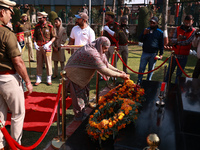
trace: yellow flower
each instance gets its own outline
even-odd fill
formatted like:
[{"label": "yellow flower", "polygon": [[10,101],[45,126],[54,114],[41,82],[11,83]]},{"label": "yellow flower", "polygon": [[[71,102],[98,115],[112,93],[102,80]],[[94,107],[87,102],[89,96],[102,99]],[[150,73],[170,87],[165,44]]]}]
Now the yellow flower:
[{"label": "yellow flower", "polygon": [[101,137],[101,139],[105,141],[107,139],[105,137]]},{"label": "yellow flower", "polygon": [[109,138],[109,135],[105,135],[106,138]]},{"label": "yellow flower", "polygon": [[109,122],[109,128],[112,128],[114,124],[112,123],[114,122]]},{"label": "yellow flower", "polygon": [[118,119],[121,120],[122,120],[124,116],[123,115],[119,115]]}]

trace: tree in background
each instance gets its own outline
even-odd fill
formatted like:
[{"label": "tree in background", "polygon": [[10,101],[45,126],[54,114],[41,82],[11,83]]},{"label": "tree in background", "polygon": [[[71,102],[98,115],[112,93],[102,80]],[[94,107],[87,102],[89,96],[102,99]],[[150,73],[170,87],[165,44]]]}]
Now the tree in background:
[{"label": "tree in background", "polygon": [[58,17],[57,13],[55,11],[51,11],[49,15],[49,20],[52,24],[53,26],[54,24],[54,19]]},{"label": "tree in background", "polygon": [[146,7],[141,7],[139,11],[138,25],[137,28],[137,36],[139,36],[142,32],[144,29],[145,27],[146,29],[149,25],[150,15],[151,14],[148,8]]},{"label": "tree in background", "polygon": [[99,18],[98,17],[99,13],[97,9],[94,7],[92,7],[92,23],[96,24],[99,23]]},{"label": "tree in background", "polygon": [[13,10],[15,14],[13,15],[12,16],[12,20],[13,28],[14,28],[16,23],[19,21],[20,21],[21,16],[21,12],[19,8],[18,7],[14,7]]}]

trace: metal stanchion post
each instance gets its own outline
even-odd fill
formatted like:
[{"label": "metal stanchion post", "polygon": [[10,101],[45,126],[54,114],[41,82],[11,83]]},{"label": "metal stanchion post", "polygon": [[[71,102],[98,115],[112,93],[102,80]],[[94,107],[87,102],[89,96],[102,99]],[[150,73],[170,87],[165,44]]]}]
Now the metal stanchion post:
[{"label": "metal stanchion post", "polygon": [[169,74],[168,82],[167,87],[168,92],[169,91],[170,83],[171,83],[172,69],[172,65],[174,57],[174,51],[172,51],[171,56],[170,66],[168,67],[170,67]]},{"label": "metal stanchion post", "polygon": [[62,141],[65,141],[66,135],[66,93],[65,95],[66,91],[65,92],[66,89],[66,85],[65,87],[66,82],[66,78],[65,77],[66,73],[63,69],[63,71],[61,71],[62,81]]},{"label": "metal stanchion post", "polygon": [[[117,47],[113,48],[115,49],[114,52],[115,55],[114,60],[114,67],[117,67]],[[115,86],[116,80],[115,76],[113,79],[113,86]]]},{"label": "metal stanchion post", "polygon": [[60,138],[60,115],[59,117],[60,113],[60,101],[59,101],[57,109],[57,125],[58,133],[58,137],[53,139],[51,144],[55,149],[59,149],[65,142],[66,138],[66,93],[65,95],[66,91],[66,81],[65,74],[66,76],[66,71],[62,70],[64,71],[61,71],[60,73],[62,77],[61,81],[62,87],[62,134]]},{"label": "metal stanchion post", "polygon": [[164,68],[164,74],[163,83],[165,80],[166,72],[167,68],[167,65],[165,65]]},{"label": "metal stanchion post", "polygon": [[[59,99],[57,110],[57,129],[58,135],[59,137],[61,133],[60,124],[60,101]],[[60,84],[62,84],[61,82]],[[61,81],[62,81],[62,80],[61,79]]]},{"label": "metal stanchion post", "polygon": [[147,144],[150,146],[144,148],[143,150],[159,150],[158,147],[160,144],[160,139],[157,134],[153,133],[151,134],[149,134],[146,139],[147,140]]},{"label": "metal stanchion post", "polygon": [[96,78],[96,104],[98,104],[99,94],[99,73],[97,71]]}]

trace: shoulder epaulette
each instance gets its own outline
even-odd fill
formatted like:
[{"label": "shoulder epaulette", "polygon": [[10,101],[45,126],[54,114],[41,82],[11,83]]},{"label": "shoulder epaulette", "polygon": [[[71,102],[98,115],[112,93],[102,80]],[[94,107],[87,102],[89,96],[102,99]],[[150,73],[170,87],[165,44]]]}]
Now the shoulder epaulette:
[{"label": "shoulder epaulette", "polygon": [[40,26],[40,24],[38,24],[34,27]]},{"label": "shoulder epaulette", "polygon": [[121,25],[117,22],[113,22],[117,25]]},{"label": "shoulder epaulette", "polygon": [[11,32],[11,30],[8,26],[4,25],[0,25],[0,27],[4,27],[10,30]]},{"label": "shoulder epaulette", "polygon": [[48,24],[48,26],[52,28],[53,26],[54,25]]}]

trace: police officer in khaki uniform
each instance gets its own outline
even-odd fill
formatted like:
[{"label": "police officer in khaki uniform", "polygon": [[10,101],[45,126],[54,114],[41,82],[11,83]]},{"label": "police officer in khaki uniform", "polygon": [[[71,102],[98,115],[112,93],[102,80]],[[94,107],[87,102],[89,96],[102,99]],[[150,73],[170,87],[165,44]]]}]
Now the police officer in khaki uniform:
[{"label": "police officer in khaki uniform", "polygon": [[30,62],[37,62],[34,60],[33,45],[32,47],[31,32],[31,25],[29,21],[27,19],[27,13],[26,15],[25,13],[21,15],[21,20],[19,23],[18,21],[15,27],[15,33],[24,32],[24,43],[28,48],[29,54],[29,58]]},{"label": "police officer in khaki uniform", "polygon": [[37,53],[37,74],[35,86],[39,85],[42,81],[43,64],[43,60],[44,60],[46,65],[47,81],[47,85],[51,85],[52,67],[51,48],[52,43],[55,41],[56,34],[55,33],[54,27],[52,26],[50,22],[47,21],[47,15],[49,15],[45,12],[40,12],[37,14],[38,16],[39,23],[35,26],[34,35],[34,40],[33,38],[35,49],[37,50],[36,55]]},{"label": "police officer in khaki uniform", "polygon": [[110,48],[107,50],[109,51],[105,53],[107,57],[108,62],[109,60],[109,59],[112,55],[114,51],[114,49],[118,43],[118,35],[119,27],[119,23],[118,23],[114,21],[115,15],[113,12],[109,11],[108,10],[105,14],[105,18],[106,24],[104,27],[103,36],[105,36],[110,40],[111,44]]},{"label": "police officer in khaki uniform", "polygon": [[[21,54],[18,48],[17,43],[17,39],[14,33],[10,29],[10,28],[6,26],[12,18],[10,14],[14,13],[12,7],[16,5],[16,3],[9,0],[0,0],[0,57],[0,112],[0,119],[3,125],[6,123],[8,107],[12,113],[11,120],[11,136],[20,144],[21,142],[23,125],[25,113],[24,93],[23,90],[20,75],[26,83],[26,86],[29,92],[29,94],[32,93],[32,86],[29,77],[27,73],[26,67],[21,57]],[[0,150],[5,150],[6,142],[1,131],[0,133]]]},{"label": "police officer in khaki uniform", "polygon": [[[119,53],[122,57],[122,58],[125,63],[126,64],[127,64],[128,56],[128,42],[129,32],[127,24],[127,20],[129,20],[125,17],[121,17],[120,20],[121,23],[119,27],[120,28],[119,31]],[[127,68],[123,63],[123,70],[126,74],[127,72]]]}]

